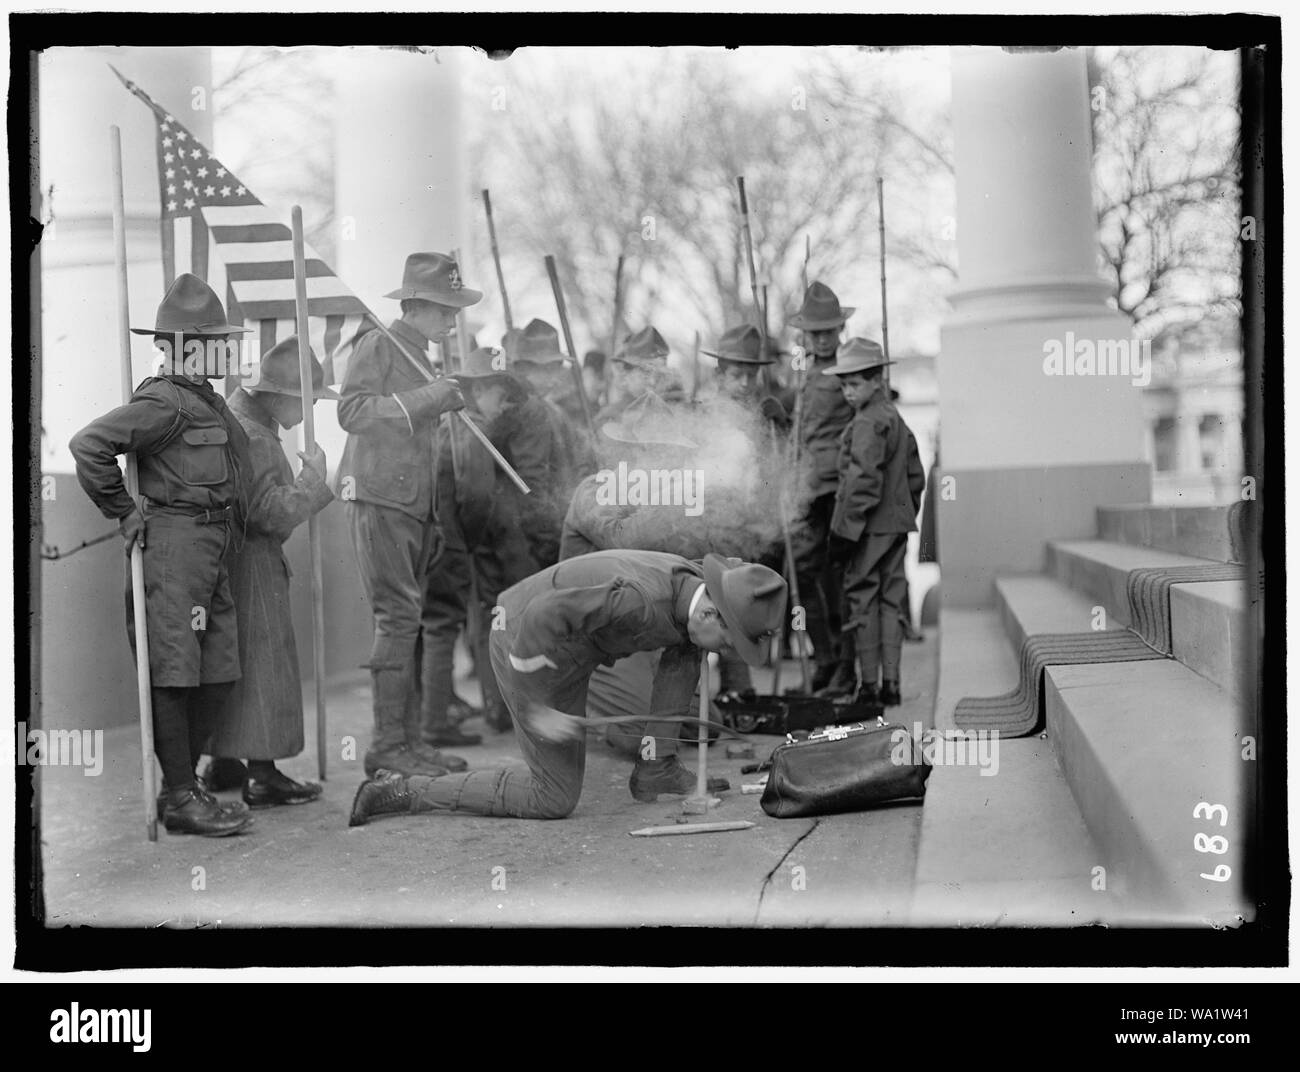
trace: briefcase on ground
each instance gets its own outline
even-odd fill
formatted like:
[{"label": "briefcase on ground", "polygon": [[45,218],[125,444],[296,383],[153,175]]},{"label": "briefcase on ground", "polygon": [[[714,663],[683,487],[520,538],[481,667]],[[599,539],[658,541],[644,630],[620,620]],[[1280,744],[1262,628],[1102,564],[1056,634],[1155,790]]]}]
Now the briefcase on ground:
[{"label": "briefcase on ground", "polygon": [[802,817],[867,809],[889,801],[923,796],[931,767],[920,754],[920,745],[904,726],[880,722],[830,727],[801,741],[790,740],[773,750],[769,777],[760,802],[765,813],[778,818]]}]

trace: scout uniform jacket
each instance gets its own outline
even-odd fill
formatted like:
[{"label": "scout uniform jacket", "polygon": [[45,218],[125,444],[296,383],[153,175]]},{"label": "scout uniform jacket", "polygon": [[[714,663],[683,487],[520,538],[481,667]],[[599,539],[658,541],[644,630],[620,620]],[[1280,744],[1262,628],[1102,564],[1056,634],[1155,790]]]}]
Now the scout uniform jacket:
[{"label": "scout uniform jacket", "polygon": [[140,493],[155,504],[198,513],[238,504],[242,475],[248,469],[247,437],[218,394],[207,384],[193,384],[180,377],[165,375],[145,380],[125,405],[116,408],[78,432],[69,443],[81,487],[106,517],[118,520],[130,514],[135,505],[127,492],[117,456],[129,452],[136,453]]},{"label": "scout uniform jacket", "polygon": [[[915,519],[925,482],[924,474],[914,436],[895,408],[881,383],[858,410],[842,434],[839,457],[839,480],[830,532],[843,538],[856,541],[864,534],[894,534],[916,531]],[[820,377],[831,382],[833,377]]]},{"label": "scout uniform jacket", "polygon": [[[434,517],[438,415],[402,399],[404,393],[427,385],[427,381],[412,368],[410,360],[377,329],[364,335],[348,365],[337,406],[339,424],[349,433],[337,476],[336,490],[340,498],[395,508],[423,521]],[[433,371],[424,353],[429,340],[399,319],[390,325],[391,333],[403,343],[406,354],[429,371]]]},{"label": "scout uniform jacket", "polygon": [[699,677],[700,652],[690,640],[685,623],[697,589],[703,584],[702,566],[679,556],[651,551],[610,550],[563,561],[529,577],[503,592],[498,600],[504,611],[505,630],[492,633],[493,643],[504,643],[517,684],[536,700],[568,713],[584,715],[587,681],[598,666],[608,666],[633,653],[664,649],[653,683],[649,719],[686,713]]}]

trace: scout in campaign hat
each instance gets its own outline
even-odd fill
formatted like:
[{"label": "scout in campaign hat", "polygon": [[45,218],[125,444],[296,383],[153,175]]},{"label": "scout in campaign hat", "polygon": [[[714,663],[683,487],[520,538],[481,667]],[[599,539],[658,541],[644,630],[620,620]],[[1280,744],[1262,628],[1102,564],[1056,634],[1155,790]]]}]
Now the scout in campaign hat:
[{"label": "scout in campaign hat", "polygon": [[559,336],[557,330],[543,320],[533,319],[512,340],[514,347],[510,355],[513,361],[521,363],[525,362],[537,365],[550,365],[567,361],[559,345]]},{"label": "scout in campaign hat", "polygon": [[839,349],[835,364],[823,370],[823,375],[841,376],[868,371],[896,363],[886,359],[880,344],[872,340],[855,336]]},{"label": "scout in campaign hat", "polygon": [[702,350],[701,353],[722,361],[740,364],[763,365],[775,363],[779,349],[775,341],[769,337],[765,355],[759,330],[752,323],[730,329],[721,336],[717,351]]},{"label": "scout in campaign hat", "polygon": [[421,252],[410,254],[406,260],[401,287],[384,296],[391,299],[418,299],[456,308],[463,308],[476,304],[483,296],[482,292],[464,286],[456,262],[451,258],[438,252]]},{"label": "scout in campaign hat", "polygon": [[625,336],[615,356],[615,361],[626,364],[646,367],[663,365],[670,351],[667,344],[659,332],[653,326],[649,325],[639,331]]},{"label": "scout in campaign hat", "polygon": [[130,332],[141,335],[156,335],[179,334],[187,336],[222,335],[248,332],[253,329],[230,324],[223,306],[215,291],[199,277],[189,273],[183,273],[177,277],[167,291],[157,311],[155,326],[147,328],[130,328]]},{"label": "scout in campaign hat", "polygon": [[768,663],[771,639],[783,626],[788,594],[786,582],[780,575],[767,567],[709,553],[702,561],[706,592],[717,608],[728,631],[731,645],[747,664],[762,666]]},{"label": "scout in campaign hat", "polygon": [[[509,371],[506,356],[502,350],[491,347],[480,347],[469,354],[465,360],[462,367],[452,378],[469,390],[480,412],[491,421],[495,420],[510,406],[519,404],[528,397],[528,391],[521,381]],[[493,387],[501,387],[500,393],[493,391]]]},{"label": "scout in campaign hat", "polygon": [[[263,355],[260,365],[260,378],[257,382],[246,385],[248,390],[302,397],[297,335],[291,335],[277,343]],[[314,400],[338,400],[339,395],[324,384],[324,371],[315,354],[311,351],[312,383],[312,396]]]},{"label": "scout in campaign hat", "polygon": [[807,331],[827,330],[841,327],[856,310],[856,307],[841,306],[837,297],[831,289],[819,281],[814,281],[806,291],[802,307],[788,321],[792,326]]}]

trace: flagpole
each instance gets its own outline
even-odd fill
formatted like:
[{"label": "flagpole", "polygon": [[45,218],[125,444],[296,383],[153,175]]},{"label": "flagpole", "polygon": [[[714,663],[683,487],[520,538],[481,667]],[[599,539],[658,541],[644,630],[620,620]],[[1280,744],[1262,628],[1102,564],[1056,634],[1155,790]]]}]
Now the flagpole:
[{"label": "flagpole", "polygon": [[[142,550],[138,541],[131,546],[130,563],[134,620],[142,766],[142,788],[147,837],[150,842],[157,842],[157,822],[149,646]],[[123,402],[129,402],[133,391],[124,201],[120,129],[115,125],[110,128],[113,193],[113,225]],[[133,452],[126,455],[126,489],[139,509],[137,460]]]},{"label": "flagpole", "polygon": [[[308,531],[311,574],[313,663],[316,705],[316,729],[318,774],[322,783],[327,778],[326,737],[325,655],[322,557],[318,516],[313,512],[308,519]],[[313,382],[308,317],[307,283],[302,215],[300,206],[292,207],[293,254],[300,382],[302,397],[304,455],[315,450]]]}]

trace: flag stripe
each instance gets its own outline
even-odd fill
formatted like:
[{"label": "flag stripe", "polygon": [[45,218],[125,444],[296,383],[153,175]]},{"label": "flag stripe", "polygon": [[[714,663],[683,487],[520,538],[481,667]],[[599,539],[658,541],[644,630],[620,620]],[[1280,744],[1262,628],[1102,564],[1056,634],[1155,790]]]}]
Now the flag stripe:
[{"label": "flag stripe", "polygon": [[322,347],[322,352],[326,354],[333,353],[339,343],[342,329],[346,319],[342,316],[333,315],[325,318],[325,328]]},{"label": "flag stripe", "polygon": [[[227,274],[230,279],[241,282],[294,279],[294,266],[292,260],[285,261],[279,260],[254,261],[230,258],[227,262]],[[305,264],[307,278],[336,278],[327,265],[319,260],[307,260]],[[221,251],[224,257],[227,251],[223,248]]]},{"label": "flag stripe", "polygon": [[291,230],[280,223],[255,222],[233,226],[209,224],[215,240],[220,243],[235,242],[235,243],[283,241],[292,239]]},{"label": "flag stripe", "polygon": [[[295,296],[295,284],[292,272],[286,277],[241,280],[237,278],[233,280],[238,295],[242,303],[288,300],[292,301]],[[359,301],[335,275],[312,277],[305,280],[308,300],[322,298],[348,298],[360,305]]]},{"label": "flag stripe", "polygon": [[[246,318],[250,320],[273,319],[293,319],[295,315],[295,302],[293,298],[271,301],[251,301],[243,297],[240,302]],[[317,317],[335,315],[361,315],[359,310],[364,309],[355,297],[349,295],[309,299],[309,317]]]},{"label": "flag stripe", "polygon": [[277,340],[277,325],[275,320],[271,319],[262,319],[260,325],[261,333],[262,355],[264,356],[275,344]]}]

